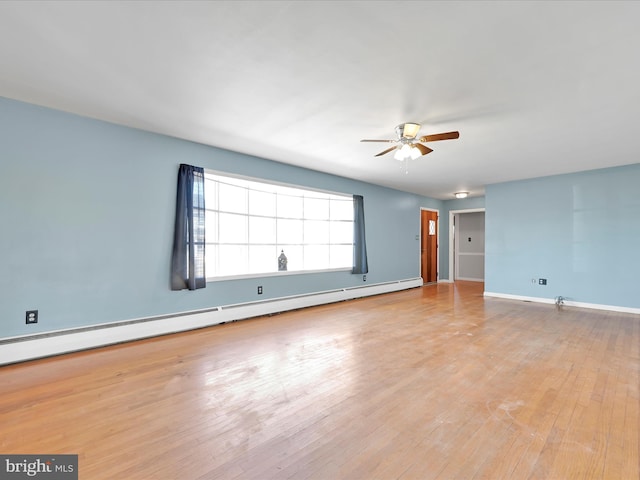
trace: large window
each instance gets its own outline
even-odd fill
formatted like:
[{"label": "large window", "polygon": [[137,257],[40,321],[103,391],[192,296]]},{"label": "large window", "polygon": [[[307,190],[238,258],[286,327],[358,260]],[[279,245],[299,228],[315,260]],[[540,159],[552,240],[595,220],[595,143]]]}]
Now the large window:
[{"label": "large window", "polygon": [[255,275],[275,273],[279,271],[279,257],[283,252],[287,259],[287,272],[340,269],[351,270],[353,261],[353,197],[227,176],[205,172],[206,236],[206,274],[209,279],[248,275]]}]

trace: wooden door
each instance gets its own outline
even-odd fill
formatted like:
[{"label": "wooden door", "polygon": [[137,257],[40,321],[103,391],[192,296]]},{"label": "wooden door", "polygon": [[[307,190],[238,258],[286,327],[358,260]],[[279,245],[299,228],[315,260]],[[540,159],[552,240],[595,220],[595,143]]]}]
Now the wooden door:
[{"label": "wooden door", "polygon": [[437,252],[438,246],[437,242],[438,234],[438,212],[427,210],[421,210],[421,275],[423,279],[423,283],[432,283],[437,282],[438,278],[437,263]]}]

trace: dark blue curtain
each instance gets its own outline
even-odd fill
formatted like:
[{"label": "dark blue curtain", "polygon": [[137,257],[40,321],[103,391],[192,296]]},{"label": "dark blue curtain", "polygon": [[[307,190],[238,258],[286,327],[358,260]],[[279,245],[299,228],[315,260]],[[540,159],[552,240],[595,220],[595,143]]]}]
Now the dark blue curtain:
[{"label": "dark blue curtain", "polygon": [[174,238],[172,254],[171,275],[171,290],[178,290],[188,289],[193,290],[206,287],[205,264],[205,212],[204,189],[204,168],[181,164],[179,170],[178,179]]},{"label": "dark blue curtain", "polygon": [[354,215],[354,234],[353,257],[353,263],[352,274],[364,274],[368,273],[368,267],[365,232],[364,207],[363,197],[358,195],[353,195]]}]

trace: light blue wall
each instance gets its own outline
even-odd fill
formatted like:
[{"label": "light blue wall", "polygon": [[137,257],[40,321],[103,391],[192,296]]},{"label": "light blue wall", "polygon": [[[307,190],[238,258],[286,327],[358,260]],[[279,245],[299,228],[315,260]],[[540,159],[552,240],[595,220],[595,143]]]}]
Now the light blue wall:
[{"label": "light blue wall", "polygon": [[[573,301],[601,305],[640,308],[640,163],[628,166],[491,185],[486,188],[486,275],[485,288],[487,292],[546,298],[561,296]],[[548,278],[547,286],[534,285],[531,279]]]},{"label": "light blue wall", "polygon": [[[361,276],[343,272],[292,275],[209,283],[204,290],[173,292],[169,290],[169,269],[178,164],[183,163],[333,191],[364,195],[369,262],[368,284],[419,277],[419,207],[443,209],[440,201],[155,134],[132,129],[10,100],[0,99],[0,338],[189,311],[236,303],[365,284]],[[25,326],[25,310],[39,309],[39,324]],[[257,296],[256,285],[264,286],[264,295]]]}]

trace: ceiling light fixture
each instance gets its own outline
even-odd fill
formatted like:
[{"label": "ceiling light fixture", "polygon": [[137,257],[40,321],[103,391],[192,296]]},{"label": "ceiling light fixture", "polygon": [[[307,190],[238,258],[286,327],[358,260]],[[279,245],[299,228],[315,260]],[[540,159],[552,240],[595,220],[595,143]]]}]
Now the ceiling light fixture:
[{"label": "ceiling light fixture", "polygon": [[414,160],[418,158],[423,155],[422,154],[421,152],[414,144],[411,148],[410,155],[411,159]]},{"label": "ceiling light fixture", "polygon": [[394,159],[401,161],[407,160],[411,158],[411,147],[408,143],[404,143],[401,148],[397,149],[395,154],[394,155]]},{"label": "ceiling light fixture", "polygon": [[414,160],[418,158],[423,155],[420,149],[414,144],[410,142],[404,141],[402,147],[397,149],[394,155],[394,159],[398,161],[403,163],[405,174],[408,174],[408,164],[410,160]]},{"label": "ceiling light fixture", "polygon": [[396,132],[398,135],[398,137],[403,137],[409,139],[413,139],[416,137],[421,126],[420,124],[412,123],[404,123],[396,127]]},{"label": "ceiling light fixture", "polygon": [[454,194],[457,199],[462,199],[467,197],[468,196],[468,192],[457,192]]},{"label": "ceiling light fixture", "polygon": [[421,126],[420,124],[410,122],[397,125],[395,129],[398,140],[364,139],[360,142],[374,142],[393,143],[397,144],[375,155],[377,157],[388,153],[394,151],[394,159],[402,163],[405,173],[408,174],[408,165],[410,160],[414,160],[433,151],[433,150],[422,143],[427,142],[455,139],[459,138],[459,131],[454,131],[417,137]]}]

